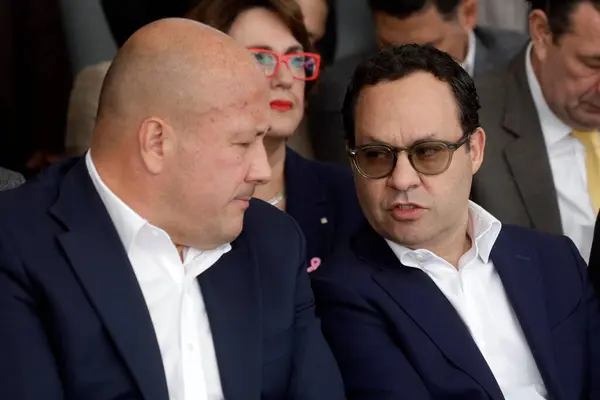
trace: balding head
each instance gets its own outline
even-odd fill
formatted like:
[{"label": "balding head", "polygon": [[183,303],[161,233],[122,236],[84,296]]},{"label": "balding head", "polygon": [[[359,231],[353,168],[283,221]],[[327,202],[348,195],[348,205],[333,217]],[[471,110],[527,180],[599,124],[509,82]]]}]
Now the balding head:
[{"label": "balding head", "polygon": [[183,19],[165,19],[150,24],[137,31],[121,48],[111,66],[104,82],[98,110],[98,128],[95,132],[94,145],[102,148],[119,143],[119,138],[135,131],[143,119],[149,116],[156,116],[172,124],[181,123],[198,114],[228,105],[242,89],[252,90],[261,84],[264,76],[250,53],[225,34],[212,28],[194,21]]},{"label": "balding head", "polygon": [[91,151],[93,161],[106,185],[128,205],[149,222],[165,230],[177,244],[206,249],[233,240],[241,230],[243,214],[256,185],[270,179],[270,170],[262,140],[270,124],[269,89],[264,73],[250,52],[225,34],[194,21],[179,19],[167,19],[150,24],[136,32],[121,48],[108,73],[103,87]]}]

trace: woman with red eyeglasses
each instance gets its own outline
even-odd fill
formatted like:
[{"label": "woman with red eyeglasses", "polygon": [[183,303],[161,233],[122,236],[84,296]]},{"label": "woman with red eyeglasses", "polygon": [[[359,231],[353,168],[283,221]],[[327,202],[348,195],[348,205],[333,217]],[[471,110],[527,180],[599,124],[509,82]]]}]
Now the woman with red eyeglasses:
[{"label": "woman with red eyeglasses", "polygon": [[320,56],[313,52],[302,14],[296,0],[203,0],[188,14],[188,18],[207,24],[228,34],[248,48],[264,71],[271,90],[271,128],[264,141],[272,171],[272,180],[267,184],[257,187],[255,197],[265,200],[294,217],[306,237],[309,271],[315,270],[328,255],[336,244],[349,238],[359,226],[363,219],[358,203],[350,170],[340,166],[320,163],[306,159],[289,148],[286,143],[296,130],[304,116],[305,104],[305,94],[315,82],[319,74]]}]

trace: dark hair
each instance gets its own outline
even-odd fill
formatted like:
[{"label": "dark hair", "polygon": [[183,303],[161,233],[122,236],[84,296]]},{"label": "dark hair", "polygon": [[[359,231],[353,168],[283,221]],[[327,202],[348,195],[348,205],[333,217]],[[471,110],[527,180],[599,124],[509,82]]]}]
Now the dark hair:
[{"label": "dark hair", "polygon": [[[185,17],[203,23],[223,32],[228,33],[236,18],[242,13],[250,9],[257,8],[265,8],[275,13],[290,30],[295,39],[299,42],[305,52],[310,52],[314,51],[313,47],[310,42],[309,35],[304,24],[303,16],[300,8],[296,0],[202,0],[199,4],[190,11]],[[307,93],[314,84],[314,81],[307,81],[305,87]]]},{"label": "dark hair", "polygon": [[571,23],[570,19],[573,11],[579,4],[588,3],[592,3],[600,12],[600,0],[527,0],[532,10],[540,10],[544,12],[548,19],[550,30],[552,33],[554,42],[556,42],[561,36],[569,31],[571,27]]},{"label": "dark hair", "polygon": [[363,88],[385,82],[395,81],[406,77],[415,72],[428,72],[441,81],[448,83],[451,88],[458,106],[461,126],[464,133],[472,133],[480,126],[478,112],[480,105],[474,82],[467,72],[448,54],[428,45],[407,44],[403,45],[386,47],[360,64],[354,72],[346,93],[342,110],[345,135],[350,148],[355,146],[355,124],[354,117],[357,100]]},{"label": "dark hair", "polygon": [[427,6],[432,5],[443,15],[447,17],[453,16],[461,0],[369,0],[370,7],[373,12],[378,11],[403,19],[421,11]]}]

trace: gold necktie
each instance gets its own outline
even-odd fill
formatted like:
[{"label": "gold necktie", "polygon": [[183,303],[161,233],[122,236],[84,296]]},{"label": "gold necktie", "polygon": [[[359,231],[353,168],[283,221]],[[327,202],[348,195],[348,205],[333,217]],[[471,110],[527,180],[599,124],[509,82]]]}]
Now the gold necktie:
[{"label": "gold necktie", "polygon": [[597,215],[600,208],[600,139],[597,131],[586,132],[582,131],[573,131],[572,135],[580,141],[585,146],[586,154],[586,162],[587,180],[588,192],[593,203],[595,215],[596,213]]}]

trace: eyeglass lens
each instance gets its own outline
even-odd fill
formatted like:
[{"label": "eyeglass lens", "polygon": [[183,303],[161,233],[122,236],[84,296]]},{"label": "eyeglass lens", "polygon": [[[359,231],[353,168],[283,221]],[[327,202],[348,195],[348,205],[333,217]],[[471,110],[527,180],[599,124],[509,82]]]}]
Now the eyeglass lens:
[{"label": "eyeglass lens", "polygon": [[[318,72],[317,67],[318,63],[315,57],[309,54],[291,54],[287,56],[288,58],[288,66],[292,76],[298,79],[310,79],[316,76]],[[270,76],[274,75],[278,65],[278,59],[277,55],[270,52],[253,51],[253,54],[264,70],[266,75]]]},{"label": "eyeglass lens", "polygon": [[[445,171],[449,165],[452,156],[452,152],[444,143],[430,142],[428,143],[421,143],[412,147],[408,155],[410,162],[414,169],[421,173],[429,175],[433,175],[441,173]],[[363,174],[373,178],[380,178],[389,175],[395,167],[395,160],[394,151],[390,148],[380,145],[372,145],[357,149],[355,156],[356,163]]]}]

